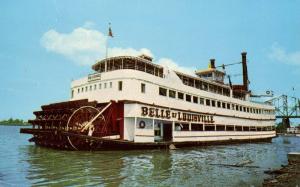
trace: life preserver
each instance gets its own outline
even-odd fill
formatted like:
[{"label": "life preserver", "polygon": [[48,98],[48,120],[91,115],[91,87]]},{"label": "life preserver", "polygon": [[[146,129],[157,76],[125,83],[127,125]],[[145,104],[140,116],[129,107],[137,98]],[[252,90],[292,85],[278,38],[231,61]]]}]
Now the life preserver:
[{"label": "life preserver", "polygon": [[146,124],[144,121],[140,121],[139,124],[139,128],[145,128]]}]

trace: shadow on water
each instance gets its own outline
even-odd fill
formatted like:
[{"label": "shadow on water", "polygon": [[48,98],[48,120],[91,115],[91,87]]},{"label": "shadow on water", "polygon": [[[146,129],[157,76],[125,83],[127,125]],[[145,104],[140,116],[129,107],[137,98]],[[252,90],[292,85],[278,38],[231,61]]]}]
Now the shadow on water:
[{"label": "shadow on water", "polygon": [[[8,150],[5,152],[0,152],[0,156],[4,162],[0,166],[0,184],[14,184],[17,186],[23,185],[42,186],[72,186],[76,185],[85,186],[194,186],[261,186],[262,180],[268,176],[263,173],[265,170],[278,168],[283,164],[287,163],[286,153],[293,151],[300,151],[300,138],[292,137],[280,137],[273,139],[272,143],[245,144],[202,147],[195,147],[173,150],[149,150],[127,151],[113,151],[91,152],[62,151],[44,148],[30,144],[18,135],[17,138],[0,142],[0,148]],[[247,166],[256,166],[254,167],[229,167],[223,166],[246,162],[248,162]],[[285,141],[289,141],[288,145]]]}]

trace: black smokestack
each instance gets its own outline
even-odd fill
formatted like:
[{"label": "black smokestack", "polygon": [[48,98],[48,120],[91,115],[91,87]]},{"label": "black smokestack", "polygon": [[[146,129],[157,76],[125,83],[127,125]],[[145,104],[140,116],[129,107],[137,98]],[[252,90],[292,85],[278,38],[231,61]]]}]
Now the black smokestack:
[{"label": "black smokestack", "polygon": [[210,68],[215,69],[215,59],[210,59]]},{"label": "black smokestack", "polygon": [[243,75],[243,84],[245,91],[248,91],[249,89],[248,72],[247,69],[247,56],[246,58],[247,52],[243,52],[241,53],[242,57],[242,61]]}]

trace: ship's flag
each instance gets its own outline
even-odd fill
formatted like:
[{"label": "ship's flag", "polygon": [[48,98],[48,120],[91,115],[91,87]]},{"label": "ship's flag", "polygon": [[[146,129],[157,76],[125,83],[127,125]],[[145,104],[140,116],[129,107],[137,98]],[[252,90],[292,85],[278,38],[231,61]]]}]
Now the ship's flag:
[{"label": "ship's flag", "polygon": [[108,35],[109,37],[113,37],[113,35],[112,30],[110,25],[111,25],[109,22],[109,28]]}]

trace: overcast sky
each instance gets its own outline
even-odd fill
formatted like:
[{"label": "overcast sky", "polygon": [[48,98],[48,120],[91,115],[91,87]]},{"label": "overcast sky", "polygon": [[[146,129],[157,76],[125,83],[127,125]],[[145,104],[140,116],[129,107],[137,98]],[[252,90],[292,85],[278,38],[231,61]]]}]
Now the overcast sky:
[{"label": "overcast sky", "polygon": [[[105,57],[105,44],[107,40],[108,25],[111,21],[114,38],[109,39],[109,56],[123,54],[138,55],[144,53],[154,57],[155,63],[166,64],[174,68],[190,73],[199,68],[206,68],[210,58],[216,58],[217,65],[237,62],[241,60],[241,51],[247,51],[249,77],[251,82],[250,87],[254,93],[261,94],[268,90],[273,90],[276,95],[286,94],[300,96],[300,1],[291,0],[253,1],[220,1],[205,0],[197,1],[149,1],[72,1],[22,1],[2,0],[0,4],[0,107],[0,119],[5,119],[10,117],[26,119],[33,118],[32,111],[39,110],[41,105],[68,100],[70,96],[70,82],[75,79],[92,73],[91,66],[96,60]],[[241,66],[236,65],[226,70],[232,75],[235,83],[241,83]]]}]

